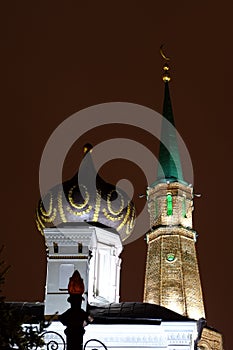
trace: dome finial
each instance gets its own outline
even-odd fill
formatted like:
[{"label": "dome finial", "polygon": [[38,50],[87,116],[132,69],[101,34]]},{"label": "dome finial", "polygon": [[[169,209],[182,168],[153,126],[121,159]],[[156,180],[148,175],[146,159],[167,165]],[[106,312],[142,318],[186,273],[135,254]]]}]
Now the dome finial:
[{"label": "dome finial", "polygon": [[93,147],[90,143],[86,143],[83,147],[83,152],[85,156],[89,151],[91,154]]},{"label": "dome finial", "polygon": [[170,68],[167,62],[171,59],[165,55],[163,51],[163,43],[160,47],[160,53],[162,57],[166,62],[163,67],[163,71],[164,71],[162,78],[165,83],[170,81],[171,79],[169,71]]}]

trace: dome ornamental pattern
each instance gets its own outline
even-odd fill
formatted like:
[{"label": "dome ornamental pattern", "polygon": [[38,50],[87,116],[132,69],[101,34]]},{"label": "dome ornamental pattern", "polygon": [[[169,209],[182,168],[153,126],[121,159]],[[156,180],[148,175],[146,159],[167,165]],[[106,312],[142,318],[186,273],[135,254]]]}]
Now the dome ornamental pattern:
[{"label": "dome ornamental pattern", "polygon": [[36,223],[39,230],[43,235],[43,229],[46,228],[57,226],[63,223],[86,222],[95,222],[117,230],[123,240],[129,237],[134,227],[135,221],[135,206],[124,191],[111,184],[104,181],[96,172],[91,155],[92,146],[88,144],[84,146],[84,158],[79,170],[71,179],[53,187],[39,202],[36,212]]}]

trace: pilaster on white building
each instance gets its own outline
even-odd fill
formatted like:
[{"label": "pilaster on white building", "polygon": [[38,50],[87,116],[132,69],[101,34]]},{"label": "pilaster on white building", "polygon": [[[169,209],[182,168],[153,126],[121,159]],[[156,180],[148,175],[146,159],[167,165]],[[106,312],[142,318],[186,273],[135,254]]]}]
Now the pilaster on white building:
[{"label": "pilaster on white building", "polygon": [[68,282],[74,271],[78,270],[84,282],[85,290],[82,308],[86,309],[87,304],[95,306],[101,306],[106,304],[119,302],[119,292],[121,260],[119,256],[122,250],[122,245],[120,237],[115,229],[96,226],[83,222],[82,223],[69,224],[67,225],[63,224],[58,227],[44,229],[45,242],[47,247],[47,272],[45,296],[45,316],[52,315],[57,312],[61,314],[71,306],[67,303],[68,291]]}]

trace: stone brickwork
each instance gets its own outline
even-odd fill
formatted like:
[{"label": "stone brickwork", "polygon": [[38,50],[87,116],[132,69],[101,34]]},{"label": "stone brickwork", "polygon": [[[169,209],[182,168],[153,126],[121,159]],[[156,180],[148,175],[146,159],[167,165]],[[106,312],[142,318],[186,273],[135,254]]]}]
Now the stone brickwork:
[{"label": "stone brickwork", "polygon": [[[148,197],[148,208],[150,216],[150,223],[151,227],[153,226],[166,225],[183,225],[181,226],[192,228],[192,222],[193,200],[192,202],[193,194],[193,189],[191,186],[187,186],[178,182],[174,182],[172,183],[159,183],[154,187],[149,188],[147,193]],[[171,194],[173,203],[173,215],[169,216],[167,214],[167,205],[166,200],[167,194]]]},{"label": "stone brickwork", "polygon": [[223,350],[223,344],[222,335],[218,332],[212,329],[207,328],[203,328],[201,339],[198,344],[198,348],[201,350]]},{"label": "stone brickwork", "polygon": [[[196,233],[192,228],[192,187],[175,182],[170,184],[164,183],[160,183],[153,188],[148,189],[148,194],[150,219],[152,230],[147,235],[148,248],[147,257],[145,282],[144,297],[144,301],[161,305],[174,311],[194,319],[198,319],[205,316],[199,272],[195,245],[196,237]],[[167,194],[171,194],[172,202],[172,213],[167,213]]]}]

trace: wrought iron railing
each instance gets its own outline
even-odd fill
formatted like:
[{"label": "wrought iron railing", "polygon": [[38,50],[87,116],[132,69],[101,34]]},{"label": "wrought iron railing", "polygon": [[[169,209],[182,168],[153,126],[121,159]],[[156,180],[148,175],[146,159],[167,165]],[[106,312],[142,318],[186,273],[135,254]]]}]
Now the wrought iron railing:
[{"label": "wrought iron railing", "polygon": [[85,344],[83,348],[83,350],[86,350],[87,344],[91,342],[95,342],[101,345],[97,345],[97,348],[92,345],[91,350],[99,350],[100,348],[100,346],[104,348],[106,350],[108,350],[105,344],[99,340],[97,339],[89,339]]},{"label": "wrought iron railing", "polygon": [[64,339],[58,332],[52,331],[45,331],[40,334],[37,338],[38,339],[34,339],[33,334],[34,332],[38,332],[38,327],[36,326],[27,326],[26,329],[26,333],[28,336],[28,340],[26,348],[28,350],[35,350],[39,349],[44,350],[65,350],[66,348],[66,343]]},{"label": "wrought iron railing", "polygon": [[43,338],[46,348],[44,349],[49,350],[65,350],[66,346],[66,344],[64,338],[58,333],[54,331],[46,331],[40,336]]},{"label": "wrought iron railing", "polygon": [[[38,327],[36,326],[26,326],[25,329],[29,339],[28,343],[26,347],[27,350],[65,350],[66,348],[66,343],[62,335],[57,332],[53,331],[45,331],[41,333],[37,339],[37,340],[33,339],[33,333],[39,332],[38,331]],[[90,339],[84,344],[83,349],[84,350],[88,347],[89,350],[102,350],[100,349],[108,350],[107,346],[102,342],[100,340],[96,339],[92,338],[94,339]]]}]

